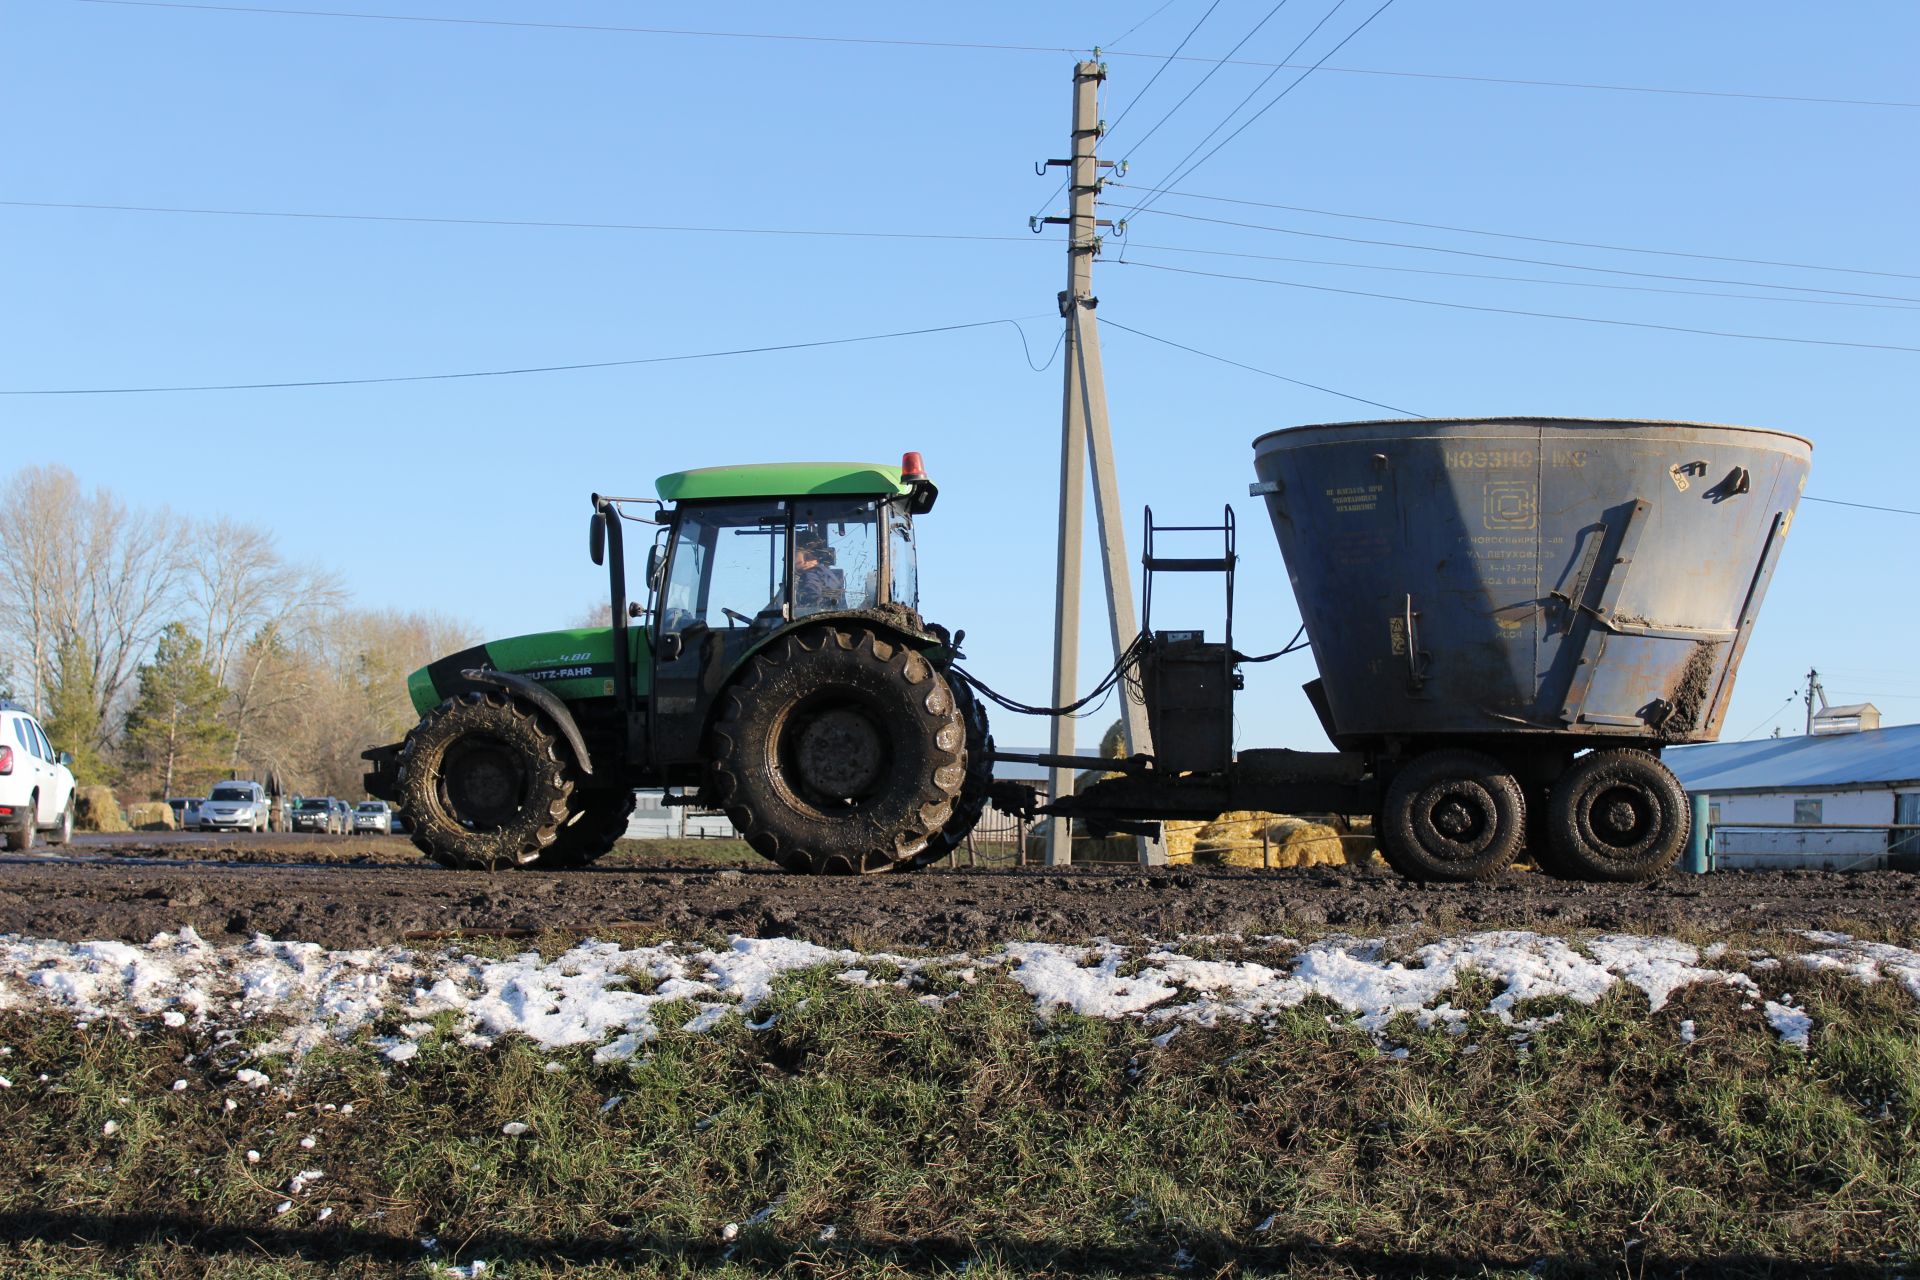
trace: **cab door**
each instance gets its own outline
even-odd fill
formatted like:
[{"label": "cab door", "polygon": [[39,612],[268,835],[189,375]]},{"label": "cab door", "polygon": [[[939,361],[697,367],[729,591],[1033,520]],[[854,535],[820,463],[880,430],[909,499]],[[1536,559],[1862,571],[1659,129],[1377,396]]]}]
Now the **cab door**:
[{"label": "cab door", "polygon": [[656,769],[703,761],[707,714],[723,685],[751,649],[768,639],[790,616],[788,582],[791,511],[787,501],[756,499],[681,507],[677,513],[664,583],[654,615],[651,758]]}]

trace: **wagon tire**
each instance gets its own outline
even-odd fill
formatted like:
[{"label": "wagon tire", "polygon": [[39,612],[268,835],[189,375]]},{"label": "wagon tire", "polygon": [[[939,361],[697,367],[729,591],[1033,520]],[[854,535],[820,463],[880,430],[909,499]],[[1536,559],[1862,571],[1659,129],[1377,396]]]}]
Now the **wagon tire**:
[{"label": "wagon tire", "polygon": [[567,816],[573,783],[558,733],[533,706],[498,692],[470,692],[440,703],[407,735],[398,759],[397,795],[414,845],[434,861],[451,868],[498,870],[531,864],[554,843]]},{"label": "wagon tire", "polygon": [[1580,757],[1552,787],[1548,818],[1553,860],[1569,876],[1590,881],[1637,882],[1655,879],[1673,867],[1686,845],[1691,827],[1690,803],[1683,787],[1667,767],[1652,753],[1633,749],[1605,749]]},{"label": "wagon tire", "polygon": [[1405,878],[1424,881],[1475,881],[1491,878],[1508,869],[1525,846],[1526,808],[1523,789],[1510,770],[1489,755],[1465,750],[1445,749],[1418,756],[1395,775],[1387,788],[1376,837],[1386,861]]},{"label": "wagon tire", "polygon": [[626,834],[636,802],[634,791],[624,789],[616,792],[575,792],[569,810],[570,818],[560,829],[553,843],[541,851],[533,865],[542,870],[576,869],[588,865],[611,851]]},{"label": "wagon tire", "polygon": [[752,658],[736,681],[723,691],[710,742],[710,791],[744,840],[764,857],[792,872],[873,874],[911,864],[948,826],[967,777],[966,725],[949,681],[919,651],[867,629],[826,626],[789,633]]}]

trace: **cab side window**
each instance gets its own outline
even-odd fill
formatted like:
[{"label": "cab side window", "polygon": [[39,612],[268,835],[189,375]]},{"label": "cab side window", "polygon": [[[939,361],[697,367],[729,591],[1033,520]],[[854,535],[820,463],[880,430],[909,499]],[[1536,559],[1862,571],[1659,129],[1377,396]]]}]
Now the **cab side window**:
[{"label": "cab side window", "polygon": [[51,764],[57,762],[58,757],[43,729],[37,722],[30,722],[31,727],[39,742],[42,759]]}]

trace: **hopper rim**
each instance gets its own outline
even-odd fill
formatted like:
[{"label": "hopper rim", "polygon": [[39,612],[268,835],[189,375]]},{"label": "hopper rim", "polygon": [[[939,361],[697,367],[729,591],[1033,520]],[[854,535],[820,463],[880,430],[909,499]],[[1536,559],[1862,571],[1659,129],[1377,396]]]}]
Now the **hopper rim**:
[{"label": "hopper rim", "polygon": [[1304,424],[1275,429],[1256,436],[1251,444],[1256,448],[1266,441],[1295,432],[1341,428],[1475,425],[1493,426],[1522,424],[1605,427],[1612,426],[1647,426],[1723,430],[1774,436],[1799,443],[1811,451],[1815,443],[1807,437],[1777,428],[1687,420],[1582,417],[1559,415],[1496,415],[1492,416],[1457,416],[1366,419]]}]

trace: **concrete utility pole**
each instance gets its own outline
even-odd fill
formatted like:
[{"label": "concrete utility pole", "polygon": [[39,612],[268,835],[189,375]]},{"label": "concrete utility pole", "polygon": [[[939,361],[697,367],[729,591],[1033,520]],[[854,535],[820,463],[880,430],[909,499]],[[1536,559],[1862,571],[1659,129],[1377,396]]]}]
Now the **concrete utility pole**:
[{"label": "concrete utility pole", "polygon": [[1824,689],[1819,682],[1817,669],[1810,669],[1808,676],[1808,684],[1805,696],[1806,710],[1806,736],[1812,736],[1815,711],[1814,703],[1817,695],[1821,711],[1825,709],[1827,705]]},{"label": "concrete utility pole", "polygon": [[[1078,697],[1078,657],[1084,503],[1087,466],[1091,464],[1112,644],[1116,660],[1135,640],[1134,602],[1115,472],[1092,286],[1092,264],[1100,249],[1099,227],[1111,225],[1095,217],[1100,169],[1113,163],[1096,159],[1101,127],[1097,111],[1097,91],[1106,67],[1095,60],[1075,65],[1070,158],[1047,163],[1069,169],[1070,217],[1043,220],[1068,226],[1068,287],[1058,297],[1066,324],[1053,693],[1053,705],[1067,705]],[[1119,692],[1126,754],[1152,751],[1144,708],[1132,700],[1123,684]],[[1071,863],[1070,823],[1057,819],[1049,825],[1046,862],[1054,867]],[[1062,716],[1053,718],[1049,752],[1056,755],[1074,754],[1075,720]],[[1073,793],[1075,770],[1056,766],[1050,770],[1050,794],[1055,798]],[[1142,837],[1137,841],[1142,865],[1165,862],[1163,842]]]}]

